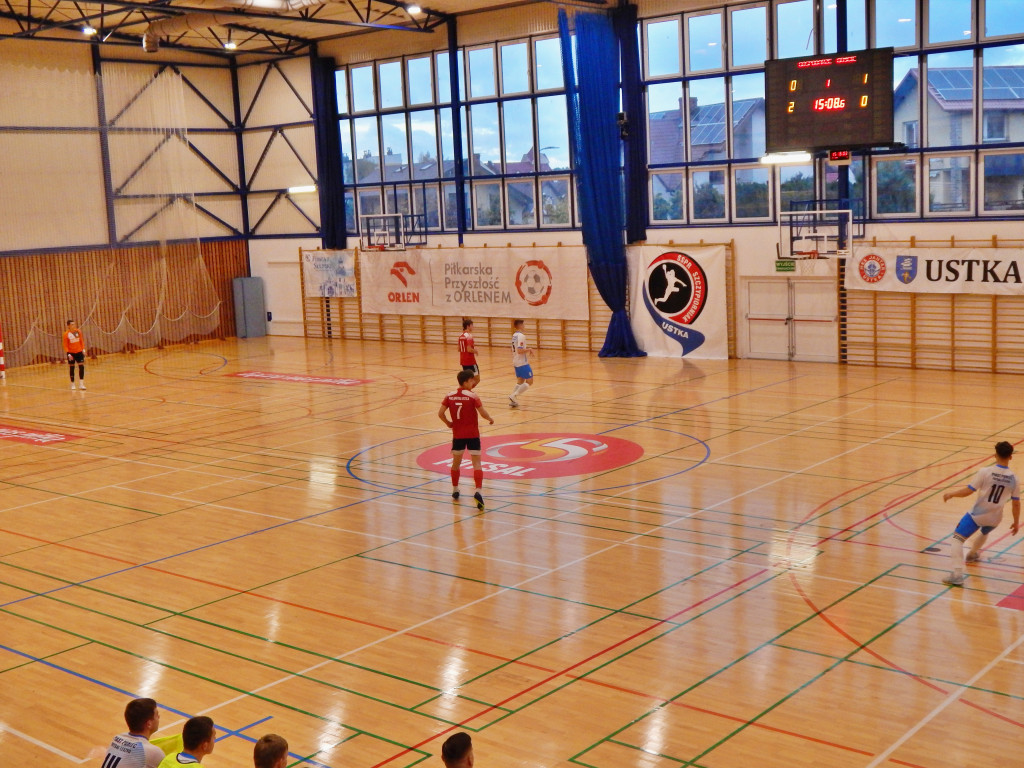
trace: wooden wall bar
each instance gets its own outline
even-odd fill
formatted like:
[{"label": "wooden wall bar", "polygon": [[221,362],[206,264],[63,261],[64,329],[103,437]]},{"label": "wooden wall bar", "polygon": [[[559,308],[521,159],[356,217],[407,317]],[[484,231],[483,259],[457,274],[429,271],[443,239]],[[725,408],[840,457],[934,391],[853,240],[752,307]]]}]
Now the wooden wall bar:
[{"label": "wooden wall bar", "polygon": [[[850,364],[943,370],[1003,373],[1024,373],[1024,297],[1009,295],[948,294],[847,291],[841,287],[841,358]],[[994,238],[990,241],[908,241],[891,242],[873,241],[873,245],[908,247],[947,247],[1022,248],[1022,241],[998,241]]]},{"label": "wooden wall bar", "polygon": [[[230,336],[235,334],[232,277],[248,276],[248,252],[245,240],[203,243],[189,242],[168,245],[41,254],[0,258],[0,320],[8,368],[61,358],[60,337],[69,318],[84,324],[87,318],[96,332],[85,337],[91,353],[116,352],[126,349]],[[216,326],[199,333],[189,332],[189,317],[208,315],[220,302]],[[152,329],[162,300],[160,335],[132,333],[128,327],[141,330]],[[202,259],[194,258],[198,244]]]}]

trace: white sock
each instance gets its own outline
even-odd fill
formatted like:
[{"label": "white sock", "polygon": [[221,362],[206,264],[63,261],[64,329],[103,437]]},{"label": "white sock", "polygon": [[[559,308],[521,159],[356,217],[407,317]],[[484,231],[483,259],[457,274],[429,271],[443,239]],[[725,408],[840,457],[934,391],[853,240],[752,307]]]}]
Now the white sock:
[{"label": "white sock", "polygon": [[513,397],[519,397],[517,396],[528,389],[530,385],[525,382],[517,384],[513,391]]},{"label": "white sock", "polygon": [[964,567],[964,553],[963,542],[958,536],[953,536],[951,544],[952,572],[956,575],[963,575]]},{"label": "white sock", "polygon": [[969,551],[973,555],[977,554],[984,545],[988,537],[988,534],[980,534],[974,542],[971,547]]}]

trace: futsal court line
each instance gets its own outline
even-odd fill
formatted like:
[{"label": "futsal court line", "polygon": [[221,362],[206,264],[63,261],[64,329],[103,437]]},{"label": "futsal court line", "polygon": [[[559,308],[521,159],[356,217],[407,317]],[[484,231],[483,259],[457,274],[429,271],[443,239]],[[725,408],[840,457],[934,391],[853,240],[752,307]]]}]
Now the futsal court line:
[{"label": "futsal court line", "polygon": [[[824,608],[818,608],[791,573],[790,578],[796,590],[807,605],[815,611],[814,616],[819,617],[839,635],[856,646],[849,656],[861,651],[875,658],[895,672],[907,675],[911,679],[939,693],[947,693],[947,691],[927,677],[916,674],[889,660],[877,651],[870,647],[873,642],[897,627],[907,619],[943,597],[948,591],[948,587],[940,590],[901,618],[865,642],[861,643],[825,613],[852,595],[875,584],[878,580],[895,572],[899,565],[888,569],[849,594],[834,601]],[[1017,727],[1024,728],[1024,723],[1005,716],[991,709],[960,697],[963,693],[968,692],[978,678],[977,676],[962,687],[955,683],[951,684],[958,687],[956,699],[965,705]],[[1024,642],[1024,634],[1014,644],[1014,648]]]},{"label": "futsal court line", "polygon": [[[868,648],[866,643],[859,646],[843,657],[828,657],[834,659],[834,663],[817,673],[753,717],[744,719],[740,718],[742,725],[722,738],[700,753],[690,759],[670,758],[686,765],[695,765],[698,760],[729,741],[748,727],[755,726],[760,719],[842,664],[860,650]],[[765,648],[776,644],[778,640],[820,616],[824,617],[824,611],[838,604],[871,585],[880,577],[866,583],[859,584],[850,592],[836,599],[824,609],[815,609],[815,612],[791,625],[774,637],[769,639],[688,687],[672,698],[672,702],[695,690],[705,683],[739,663],[749,658]],[[663,707],[658,707],[640,716],[613,732],[612,736],[619,734],[648,717]],[[578,762],[578,758],[609,738],[605,737],[571,758],[570,762]],[[892,629],[903,621],[905,617],[874,636],[869,643]],[[802,596],[802,591],[792,572],[788,570],[788,574]],[[813,604],[804,596],[805,601],[814,610]],[[922,606],[918,606],[910,615],[920,610]],[[896,761],[912,766],[916,764]],[[938,598],[936,594],[928,603]]]},{"label": "futsal court line", "polygon": [[[38,657],[1,644],[0,649],[25,658],[31,663],[38,663],[53,670],[67,674],[98,686],[132,698],[137,698],[137,693],[52,662],[46,658]],[[92,749],[86,757],[80,759],[13,729],[0,722],[0,734],[6,729],[32,743],[61,756],[76,764],[81,764],[94,759]],[[246,729],[231,729],[215,724],[214,729],[226,732],[226,736],[234,735],[253,744],[258,740],[242,732]],[[161,702],[159,708],[177,715],[181,718],[188,718],[189,714]],[[300,761],[324,768],[330,767],[313,759],[289,752],[289,755],[296,757]],[[296,709],[277,702],[270,702],[285,709]],[[163,726],[164,730],[183,720],[179,720],[169,726]],[[264,721],[258,721],[245,727],[250,727]],[[53,655],[62,655],[65,651]]]},{"label": "futsal court line", "polygon": [[75,764],[80,765],[92,759],[91,754],[83,758],[78,758],[54,746],[35,738],[0,721],[0,734],[7,732],[14,736],[34,745]]},{"label": "futsal court line", "polygon": [[[423,622],[410,628],[406,628],[395,634],[404,634],[408,633],[410,629],[415,629],[422,625],[431,621],[435,621],[457,611],[460,611],[470,606],[469,605],[464,604],[452,609],[444,614],[440,617],[436,616]],[[601,550],[587,555],[578,559],[579,562],[616,547],[620,544],[616,542]],[[482,597],[470,604],[471,605],[484,600],[488,600],[505,590],[500,590],[492,594]],[[554,572],[564,567],[568,567],[578,561],[574,561],[573,563],[562,564],[553,569],[549,569],[549,573]],[[363,647],[370,647],[371,645],[375,645],[390,638],[388,637],[383,637]],[[310,669],[314,669],[331,662],[330,660],[326,660],[309,668]],[[520,583],[526,583],[548,574],[542,574],[527,579]],[[356,649],[354,650],[342,655],[340,658],[363,649]],[[235,697],[234,702],[245,696]],[[267,686],[277,684],[275,683],[271,683]],[[263,690],[262,688],[257,690]]]},{"label": "futsal court line", "polygon": [[[979,680],[1011,653],[1024,643],[1024,633],[1018,638],[965,683],[957,685],[942,702],[920,720],[866,766],[866,768],[875,768],[879,765],[943,711],[951,704],[959,700]],[[1010,720],[1004,717],[1009,722],[1020,727],[1024,727],[1021,723]],[[986,709],[972,705],[990,714],[996,714]],[[964,704],[971,704],[965,700]]]}]

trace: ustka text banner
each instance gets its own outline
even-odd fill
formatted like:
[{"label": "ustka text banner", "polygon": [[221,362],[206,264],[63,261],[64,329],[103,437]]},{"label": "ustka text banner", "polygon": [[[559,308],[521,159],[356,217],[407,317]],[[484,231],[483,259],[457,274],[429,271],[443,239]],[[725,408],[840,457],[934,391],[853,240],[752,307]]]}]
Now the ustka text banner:
[{"label": "ustka text banner", "polygon": [[928,293],[1001,294],[1021,294],[1024,290],[1024,251],[1012,248],[922,248],[870,247],[856,245],[847,260],[845,275],[845,287],[850,290]]}]

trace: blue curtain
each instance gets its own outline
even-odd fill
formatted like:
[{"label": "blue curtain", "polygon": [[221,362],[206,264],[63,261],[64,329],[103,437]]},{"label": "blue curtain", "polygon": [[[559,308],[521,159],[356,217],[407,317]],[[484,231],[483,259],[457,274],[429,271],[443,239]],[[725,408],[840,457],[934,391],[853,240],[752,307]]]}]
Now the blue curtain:
[{"label": "blue curtain", "polygon": [[317,165],[317,181],[320,203],[322,244],[325,249],[345,248],[347,243],[343,178],[340,160],[341,156],[340,138],[337,117],[338,110],[335,86],[335,60],[328,57],[312,57],[311,62],[312,85],[314,108],[314,125]]},{"label": "blue curtain", "polygon": [[636,5],[621,5],[612,12],[613,24],[621,53],[622,83],[622,107],[627,117],[623,132],[624,153],[625,219],[626,242],[630,243],[645,240],[648,212],[648,188],[646,156],[647,138],[642,72],[637,34],[638,15]]},{"label": "blue curtain", "polygon": [[589,268],[599,293],[613,313],[599,357],[636,357],[647,355],[637,346],[625,307],[628,281],[623,235],[623,211],[619,127],[617,123],[619,59],[618,44],[610,16],[602,13],[580,13],[575,16],[576,48],[574,61],[568,18],[564,9],[559,9],[559,24],[563,68],[567,94],[570,134],[577,177],[577,187],[584,245],[587,249]]}]

